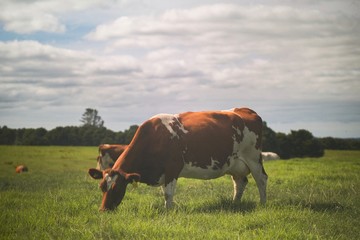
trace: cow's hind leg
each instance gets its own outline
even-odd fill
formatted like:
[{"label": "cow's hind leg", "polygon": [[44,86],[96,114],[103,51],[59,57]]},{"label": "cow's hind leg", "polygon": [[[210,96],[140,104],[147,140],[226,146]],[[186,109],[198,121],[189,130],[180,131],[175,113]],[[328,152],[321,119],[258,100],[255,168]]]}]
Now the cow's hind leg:
[{"label": "cow's hind leg", "polygon": [[230,175],[232,175],[232,178],[234,186],[234,192],[233,201],[240,201],[244,191],[248,182],[248,180],[246,176],[250,173],[250,170],[243,159],[238,159],[231,172]]},{"label": "cow's hind leg", "polygon": [[234,193],[233,200],[234,202],[239,201],[241,200],[242,196],[248,182],[248,180],[246,176],[244,177],[240,177],[232,176],[232,178],[234,185]]},{"label": "cow's hind leg", "polygon": [[260,202],[261,204],[265,204],[266,202],[266,193],[267,181],[268,177],[263,166],[262,162],[258,162],[257,164],[252,164],[252,166],[250,168],[251,173],[254,178],[258,188],[260,196]]}]

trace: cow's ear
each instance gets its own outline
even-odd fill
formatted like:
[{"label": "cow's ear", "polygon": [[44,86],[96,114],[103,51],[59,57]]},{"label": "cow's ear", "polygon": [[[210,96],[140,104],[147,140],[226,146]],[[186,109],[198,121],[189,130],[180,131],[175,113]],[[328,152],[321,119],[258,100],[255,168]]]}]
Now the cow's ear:
[{"label": "cow's ear", "polygon": [[139,174],[135,173],[131,173],[129,174],[125,174],[125,179],[131,183],[134,182],[139,182],[141,177],[140,176]]},{"label": "cow's ear", "polygon": [[102,179],[103,177],[103,172],[97,169],[92,168],[88,170],[89,175],[93,178],[96,179]]}]

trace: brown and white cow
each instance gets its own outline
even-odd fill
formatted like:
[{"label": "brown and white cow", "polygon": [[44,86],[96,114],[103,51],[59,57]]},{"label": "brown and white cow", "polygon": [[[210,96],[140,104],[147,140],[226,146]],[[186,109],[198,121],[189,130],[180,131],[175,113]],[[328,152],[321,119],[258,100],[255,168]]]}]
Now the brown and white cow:
[{"label": "brown and white cow", "polygon": [[228,174],[232,176],[234,187],[234,200],[240,200],[248,180],[247,175],[251,173],[255,180],[260,194],[260,202],[264,204],[266,200],[266,194],[267,176],[263,167],[261,151],[262,127],[262,120],[253,110],[246,108],[236,108],[231,110],[223,111],[189,112],[174,115],[170,114],[163,114],[157,115],[144,122],[139,128],[125,152],[119,157],[112,168],[102,171],[95,169],[89,169],[89,175],[95,179],[102,179],[100,186],[103,193],[103,197],[100,210],[113,210],[120,204],[125,194],[127,185],[133,181],[137,181],[153,186],[162,186],[164,191],[166,208],[170,208],[173,203],[173,197],[177,181],[179,177],[202,179],[213,179]]},{"label": "brown and white cow", "polygon": [[97,158],[97,166],[96,168],[100,170],[104,170],[112,167],[118,158],[125,150],[128,145],[112,144],[103,144],[98,146],[100,147],[98,148],[99,154]]}]

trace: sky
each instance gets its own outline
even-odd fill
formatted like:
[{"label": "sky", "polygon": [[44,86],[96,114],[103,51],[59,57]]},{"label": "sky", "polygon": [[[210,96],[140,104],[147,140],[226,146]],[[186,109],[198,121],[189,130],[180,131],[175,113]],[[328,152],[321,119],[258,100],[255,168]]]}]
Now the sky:
[{"label": "sky", "polygon": [[44,127],[49,130],[59,126],[81,126],[80,119],[86,108],[97,109],[107,128],[116,131],[122,131],[131,125],[138,124],[159,113],[178,113],[188,111],[223,110],[245,106],[254,109],[274,131],[288,133],[292,130],[306,129],[318,137],[360,137],[360,1],[354,0],[258,0],[219,1],[211,0],[76,0],[0,0],[0,125],[12,128],[33,128]]}]

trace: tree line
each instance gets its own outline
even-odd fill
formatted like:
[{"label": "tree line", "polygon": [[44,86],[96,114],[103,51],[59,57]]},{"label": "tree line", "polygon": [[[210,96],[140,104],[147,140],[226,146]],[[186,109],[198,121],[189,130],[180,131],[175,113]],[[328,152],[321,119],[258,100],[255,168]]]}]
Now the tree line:
[{"label": "tree line", "polygon": [[[89,108],[88,107],[80,120],[83,124],[80,126],[75,126],[57,127],[49,131],[44,128],[32,128],[12,129],[5,126],[0,127],[0,145],[36,145],[45,146],[49,145],[72,146],[95,146],[106,143],[126,144],[130,143],[138,127],[137,125],[133,125],[124,131],[115,132],[104,127],[104,122],[98,114],[97,110]],[[292,130],[289,134],[277,133],[267,126],[267,122],[263,122],[263,151],[268,151],[277,153],[283,159],[287,159],[297,157],[321,157],[324,153],[324,149],[343,150],[360,150],[360,139],[345,139],[328,137],[324,138],[317,138],[313,136],[311,132],[303,129],[299,130]]]},{"label": "tree line", "polygon": [[263,151],[268,151],[275,152],[283,159],[287,159],[297,157],[320,157],[324,155],[324,149],[335,150],[360,150],[360,139],[348,139],[328,137],[322,138],[318,138],[314,137],[312,133],[307,130],[303,129],[297,130],[292,130],[289,134],[285,134],[280,132],[277,133],[267,126],[266,122],[264,122],[263,127]]},{"label": "tree line", "polygon": [[96,146],[103,143],[108,143],[129,144],[138,127],[137,125],[130,126],[128,130],[115,132],[104,127],[97,127],[89,125],[84,126],[75,126],[57,127],[49,131],[44,128],[33,128],[11,129],[5,126],[0,128],[0,145],[34,145],[45,146],[49,145],[70,146]]},{"label": "tree line", "polygon": [[129,144],[133,137],[138,127],[137,125],[130,126],[128,130],[115,132],[104,127],[104,121],[99,115],[97,109],[88,108],[87,107],[80,120],[83,124],[80,126],[75,126],[57,127],[49,131],[44,128],[40,128],[32,129],[34,128],[11,129],[5,126],[0,129],[0,145],[37,145],[44,146],[49,145],[72,146],[95,146],[104,143],[108,143]]}]

